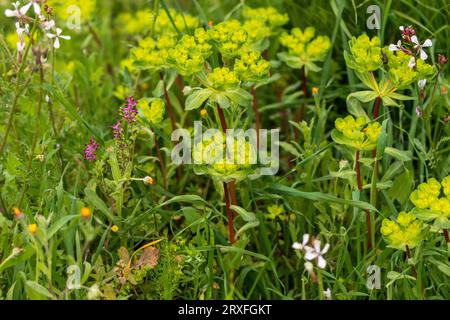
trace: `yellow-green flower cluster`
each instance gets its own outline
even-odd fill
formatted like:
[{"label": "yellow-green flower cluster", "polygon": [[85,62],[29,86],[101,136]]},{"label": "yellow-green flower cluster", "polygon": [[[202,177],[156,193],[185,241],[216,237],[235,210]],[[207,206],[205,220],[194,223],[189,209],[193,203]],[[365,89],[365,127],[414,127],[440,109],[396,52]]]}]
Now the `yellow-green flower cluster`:
[{"label": "yellow-green flower cluster", "polygon": [[381,125],[377,122],[373,122],[367,123],[366,117],[359,117],[355,119],[351,116],[347,116],[346,118],[338,118],[335,122],[335,126],[337,131],[333,131],[332,134],[333,139],[338,143],[347,145],[359,150],[368,150],[373,149],[376,145],[381,132]]},{"label": "yellow-green flower cluster", "polygon": [[432,220],[436,219],[439,225],[442,226],[442,223],[446,224],[450,216],[450,176],[445,177],[441,183],[433,177],[426,182],[420,184],[414,192],[410,195],[410,199],[416,208],[412,211],[420,218],[426,220]]},{"label": "yellow-green flower cluster", "polygon": [[240,51],[247,41],[248,37],[247,33],[242,27],[241,23],[237,20],[234,19],[225,21],[216,25],[212,28],[207,31],[208,36],[209,40],[213,42],[224,57],[228,59],[232,58],[239,55]]},{"label": "yellow-green flower cluster", "polygon": [[211,86],[213,88],[220,91],[223,91],[234,88],[238,86],[240,82],[238,77],[235,72],[230,70],[229,68],[224,67],[222,68],[216,68],[209,74],[207,79]]},{"label": "yellow-green flower cluster", "polygon": [[235,72],[241,80],[246,81],[252,82],[256,82],[260,81],[269,77],[270,67],[270,63],[264,59],[262,57],[259,52],[253,51],[243,53],[235,62],[234,67]]},{"label": "yellow-green flower cluster", "polygon": [[249,19],[251,20],[247,20],[243,23],[242,28],[247,33],[248,37],[247,41],[250,46],[256,43],[258,43],[267,38],[271,36],[271,31],[270,27],[268,27],[264,21],[265,20],[257,19]]},{"label": "yellow-green flower cluster", "polygon": [[289,21],[289,17],[287,13],[283,14],[281,13],[273,7],[269,6],[270,7],[265,7],[253,8],[246,6],[243,11],[243,15],[244,19],[249,20],[253,20],[253,19],[262,21],[263,23],[268,25],[272,29],[280,27],[284,25]]},{"label": "yellow-green flower cluster", "polygon": [[[48,0],[47,5],[53,9],[53,14],[57,16],[60,20],[64,21],[68,21],[73,17],[79,17],[81,23],[87,20],[91,19],[95,11],[97,2],[96,0]],[[73,21],[74,24],[77,21]]]},{"label": "yellow-green flower cluster", "polygon": [[[220,177],[225,180],[231,177],[238,180],[246,177],[249,171],[256,162],[256,152],[252,144],[247,141],[235,138],[234,139],[233,150],[227,150],[227,143],[225,134],[218,131],[217,133],[209,138],[205,138],[194,147],[194,163],[202,166],[206,166],[209,168],[201,172],[209,174],[215,177]],[[231,159],[228,161],[227,156]],[[231,153],[228,156],[227,152]]]},{"label": "yellow-green flower cluster", "polygon": [[279,218],[282,220],[284,220],[286,216],[285,214],[285,210],[283,205],[279,205],[275,204],[268,207],[267,210],[270,213],[265,216],[269,219],[274,220],[278,218]]},{"label": "yellow-green flower cluster", "polygon": [[188,76],[203,70],[205,61],[212,54],[212,46],[207,41],[207,36],[206,31],[202,28],[197,28],[194,36],[188,35],[184,35],[175,47],[169,50],[169,55],[168,59],[171,65],[183,76]]},{"label": "yellow-green flower cluster", "polygon": [[144,33],[148,31],[152,26],[153,16],[150,10],[139,10],[133,14],[126,12],[119,14],[116,20],[116,25],[118,32],[130,35],[134,35]]},{"label": "yellow-green flower cluster", "polygon": [[401,212],[398,216],[396,222],[389,219],[384,219],[380,230],[382,234],[391,247],[401,250],[406,250],[406,246],[410,249],[414,248],[419,244],[423,237],[423,223],[417,219],[412,213]]},{"label": "yellow-green flower cluster", "polygon": [[165,108],[165,104],[163,100],[158,98],[151,101],[150,103],[148,99],[144,98],[139,100],[137,106],[140,113],[140,117],[144,117],[146,121],[153,125],[157,125],[161,123],[164,118]]},{"label": "yellow-green flower cluster", "polygon": [[176,42],[176,39],[172,34],[168,33],[160,36],[156,41],[151,38],[146,38],[139,41],[139,46],[131,50],[131,58],[136,64],[145,68],[157,70],[166,67],[168,63],[169,49],[175,46]]},{"label": "yellow-green flower cluster", "polygon": [[315,29],[312,27],[308,27],[303,31],[298,28],[293,28],[290,34],[285,32],[280,37],[280,42],[283,46],[287,47],[289,51],[289,55],[299,57],[305,64],[308,62],[323,61],[331,45],[330,39],[326,36],[319,36],[314,39],[315,33]]},{"label": "yellow-green flower cluster", "polygon": [[389,76],[392,81],[397,88],[404,88],[408,86],[412,83],[416,81],[424,79],[428,79],[434,74],[434,70],[433,66],[428,64],[420,59],[416,60],[410,55],[400,50],[395,51],[391,51],[387,48],[384,48],[383,51],[387,58],[389,71]]},{"label": "yellow-green flower cluster", "polygon": [[380,68],[383,62],[382,59],[382,55],[379,38],[375,36],[371,40],[365,33],[357,38],[353,37],[349,42],[350,50],[350,56],[346,51],[345,55],[346,61],[348,66],[360,72],[374,71]]}]

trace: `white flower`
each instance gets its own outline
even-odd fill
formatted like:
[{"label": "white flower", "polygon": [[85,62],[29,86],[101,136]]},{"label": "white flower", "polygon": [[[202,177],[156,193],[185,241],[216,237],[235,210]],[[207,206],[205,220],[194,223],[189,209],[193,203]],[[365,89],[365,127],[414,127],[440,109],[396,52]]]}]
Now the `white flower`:
[{"label": "white flower", "polygon": [[14,10],[6,9],[5,12],[4,12],[7,17],[14,17],[18,18],[22,16],[22,15],[19,9],[20,3],[19,1],[16,2],[11,4],[14,6]]},{"label": "white flower", "polygon": [[49,31],[51,29],[55,27],[55,21],[53,20],[49,20],[51,21],[46,21],[42,22],[42,25],[45,31]]},{"label": "white flower", "polygon": [[23,29],[18,21],[17,23],[16,21],[15,28],[16,26],[16,31],[20,39],[23,39],[23,33],[28,34],[29,34],[29,26],[27,23]]},{"label": "white flower", "polygon": [[432,42],[430,39],[426,39],[424,43],[422,44],[421,45],[418,39],[415,35],[411,37],[411,41],[415,44],[414,49],[420,54],[420,58],[425,61],[428,57],[428,56],[424,50],[422,49],[425,48],[430,47],[432,46]]},{"label": "white flower", "polygon": [[38,1],[40,0],[29,0],[31,1],[20,9],[20,13],[24,15],[27,13],[31,6],[33,6],[34,13],[39,16],[41,13],[41,8],[39,3]]},{"label": "white flower", "polygon": [[306,246],[306,245],[309,241],[309,234],[304,234],[303,236],[302,243],[294,242],[294,244],[292,246],[293,249],[298,250],[303,250]]},{"label": "white flower", "polygon": [[60,49],[60,43],[59,39],[61,38],[66,40],[70,40],[71,38],[70,36],[66,36],[61,34],[62,33],[62,29],[58,28],[56,28],[56,34],[48,33],[47,32],[47,37],[49,37],[51,39],[55,39],[54,42],[54,48],[58,49],[59,47]]},{"label": "white flower", "polygon": [[420,90],[423,91],[427,82],[427,80],[425,79],[420,80],[418,81],[418,85]]},{"label": "white flower", "polygon": [[305,259],[309,261],[311,261],[315,259],[317,259],[317,264],[319,268],[323,269],[325,268],[327,263],[325,259],[324,259],[322,255],[329,251],[330,245],[327,243],[322,250],[320,244],[320,240],[315,239],[313,242],[313,247],[310,247],[306,246],[305,249],[306,253],[305,254]]},{"label": "white flower", "polygon": [[409,61],[408,65],[410,68],[414,68],[416,64],[416,61],[414,57],[411,57]]},{"label": "white flower", "polygon": [[323,292],[326,299],[328,300],[332,300],[332,296],[331,289],[329,288],[327,288],[327,290]]},{"label": "white flower", "polygon": [[23,52],[25,48],[26,44],[25,42],[21,41],[22,42],[18,42],[17,45],[17,50],[19,54]]},{"label": "white flower", "polygon": [[402,49],[402,41],[400,40],[396,43],[398,44],[390,44],[388,48],[389,51],[397,51]]},{"label": "white flower", "polygon": [[304,263],[305,270],[309,271],[308,272],[308,273],[312,273],[313,271],[313,264],[310,262],[308,261]]}]

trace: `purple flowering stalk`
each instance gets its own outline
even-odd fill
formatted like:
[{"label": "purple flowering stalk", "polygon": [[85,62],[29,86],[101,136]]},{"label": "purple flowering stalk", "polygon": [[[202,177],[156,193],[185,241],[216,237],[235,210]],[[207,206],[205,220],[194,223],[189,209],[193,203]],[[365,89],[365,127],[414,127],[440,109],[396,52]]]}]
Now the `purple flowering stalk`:
[{"label": "purple flowering stalk", "polygon": [[99,146],[95,141],[93,137],[91,137],[89,143],[89,144],[84,145],[86,146],[84,150],[84,159],[88,161],[94,161],[97,159],[96,154],[96,152],[99,147]]},{"label": "purple flowering stalk", "polygon": [[138,113],[138,111],[136,108],[137,102],[132,95],[130,97],[126,99],[126,106],[122,108],[120,108],[120,110],[122,114],[122,118],[130,124],[136,121],[136,117]]},{"label": "purple flowering stalk", "polygon": [[114,138],[117,140],[120,140],[122,136],[123,131],[122,130],[121,126],[122,124],[122,120],[119,120],[116,124],[111,126],[111,127],[113,131]]}]

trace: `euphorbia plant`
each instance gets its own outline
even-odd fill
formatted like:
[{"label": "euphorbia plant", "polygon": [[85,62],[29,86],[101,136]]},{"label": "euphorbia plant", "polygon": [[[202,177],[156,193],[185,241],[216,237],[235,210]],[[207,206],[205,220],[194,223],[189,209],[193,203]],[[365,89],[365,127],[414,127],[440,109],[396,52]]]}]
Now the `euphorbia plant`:
[{"label": "euphorbia plant", "polygon": [[[373,150],[376,146],[381,132],[381,125],[377,122],[368,122],[366,117],[359,117],[355,119],[351,116],[347,116],[345,119],[338,118],[335,123],[336,130],[335,128],[331,134],[332,138],[336,143],[344,145],[355,151],[355,168],[357,179],[358,190],[362,193],[363,191],[363,184],[360,165],[360,160],[361,152],[369,150]],[[370,211],[365,209],[368,234],[368,247],[372,249],[372,227]]]},{"label": "euphorbia plant", "polygon": [[[400,212],[395,221],[388,219],[384,219],[380,230],[385,239],[388,243],[390,247],[406,252],[408,259],[412,259],[411,250],[414,248],[424,239],[424,226],[422,222],[416,219],[416,218],[412,213]],[[417,274],[414,265],[412,265],[413,275],[417,277]]]},{"label": "euphorbia plant", "polygon": [[[217,111],[218,123],[225,134],[228,128],[226,117],[223,109],[230,110],[230,115],[238,111],[239,106],[245,106],[251,101],[251,95],[246,91],[240,87],[240,81],[235,72],[225,67],[223,68],[216,68],[205,78],[205,74],[198,75],[198,79],[206,88],[196,87],[186,100],[186,110],[197,109],[206,102]],[[236,205],[235,186],[234,188],[235,179],[226,179],[223,183],[224,195],[226,203],[227,214],[230,234],[230,242],[234,243],[234,236],[233,217],[230,210],[231,202]]]},{"label": "euphorbia plant", "polygon": [[[280,37],[280,43],[289,50],[278,54],[279,59],[287,64],[291,68],[301,70],[301,78],[303,94],[304,98],[308,98],[308,89],[307,78],[308,72],[318,72],[322,69],[316,63],[324,61],[327,53],[331,46],[330,39],[326,36],[321,36],[315,37],[315,29],[312,27],[308,27],[303,31],[298,28],[293,28],[290,33],[284,32]],[[302,105],[297,115],[296,119],[299,123],[303,120],[305,105]]]},{"label": "euphorbia plant", "polygon": [[[413,98],[398,93],[399,90],[407,88],[415,82],[422,84],[424,80],[429,79],[434,75],[434,66],[425,63],[424,55],[419,53],[423,51],[422,47],[415,52],[406,50],[403,46],[404,42],[400,41],[397,45],[381,48],[379,38],[374,36],[371,40],[365,33],[357,38],[353,37],[349,42],[350,52],[345,51],[344,56],[348,67],[355,70],[356,75],[369,90],[355,92],[348,96],[348,100],[353,97],[364,103],[375,101],[373,113],[374,119],[378,118],[381,102],[385,106],[399,106],[397,101],[410,100]],[[374,71],[382,70],[380,81],[377,81]],[[416,58],[418,54],[420,58]]]},{"label": "euphorbia plant", "polygon": [[410,197],[411,202],[416,206],[411,212],[419,219],[429,222],[434,222],[433,226],[439,230],[443,230],[444,236],[447,243],[450,243],[450,240],[448,230],[450,227],[450,176],[445,177],[440,184],[434,177],[425,182],[420,184]]}]

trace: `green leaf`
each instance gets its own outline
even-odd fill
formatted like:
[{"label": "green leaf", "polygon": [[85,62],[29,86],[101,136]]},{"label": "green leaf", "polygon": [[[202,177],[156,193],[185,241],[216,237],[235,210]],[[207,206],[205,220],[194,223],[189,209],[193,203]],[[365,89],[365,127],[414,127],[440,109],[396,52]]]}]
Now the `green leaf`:
[{"label": "green leaf", "polygon": [[185,109],[188,110],[193,110],[198,108],[214,93],[209,89],[201,89],[193,92],[187,97],[185,105]]},{"label": "green leaf", "polygon": [[390,147],[386,147],[383,152],[403,162],[411,161],[412,159],[412,152],[408,150],[409,151],[405,151],[399,150],[395,148]]},{"label": "green leaf", "polygon": [[159,80],[155,88],[152,92],[154,97],[162,97],[164,94],[164,80]]},{"label": "green leaf", "polygon": [[303,198],[308,200],[315,201],[331,203],[335,203],[352,206],[359,208],[373,211],[378,212],[378,210],[370,204],[365,202],[354,200],[347,200],[339,198],[333,195],[317,192],[308,192],[300,191],[291,187],[286,186],[278,184],[273,184],[275,185],[270,186],[270,189],[292,197],[299,198]]},{"label": "green leaf", "polygon": [[364,90],[366,91],[360,91],[350,94],[347,98],[347,100],[351,98],[355,98],[364,103],[370,102],[375,100],[377,97],[378,96],[376,92],[374,91],[368,90]]},{"label": "green leaf", "polygon": [[34,281],[28,281],[30,280],[26,281],[26,285],[27,293],[30,298],[34,300],[43,300],[46,298],[52,299],[53,295],[44,287],[38,283]]},{"label": "green leaf", "polygon": [[212,98],[221,108],[225,109],[229,107],[230,105],[230,101],[228,97],[223,93],[213,94]]},{"label": "green leaf", "polygon": [[252,95],[245,90],[241,88],[236,89],[228,90],[224,93],[226,97],[227,97],[234,103],[241,106],[245,106],[249,104],[252,100]]},{"label": "green leaf", "polygon": [[380,160],[382,159],[386,145],[387,141],[387,126],[389,119],[387,119],[382,122],[382,129],[379,138],[378,138],[376,150],[377,154],[377,159]]},{"label": "green leaf", "polygon": [[305,64],[305,68],[307,72],[310,71],[314,72],[318,72],[322,70],[322,68],[321,68],[315,64],[311,62]]},{"label": "green leaf", "polygon": [[206,203],[204,199],[197,195],[182,195],[180,196],[176,196],[164,202],[156,207],[158,208],[166,206],[172,203],[189,202],[187,203],[200,202]]},{"label": "green leaf", "polygon": [[304,62],[298,57],[290,55],[286,52],[282,52],[277,54],[278,58],[282,61],[286,63],[290,68],[296,69],[300,69],[304,66]]},{"label": "green leaf", "polygon": [[400,105],[399,104],[395,102],[396,101],[387,96],[383,96],[385,97],[382,97],[382,101],[385,107],[386,106],[400,107]]},{"label": "green leaf", "polygon": [[86,200],[93,205],[96,209],[100,210],[103,214],[105,214],[110,221],[114,222],[117,219],[115,219],[105,203],[104,202],[96,193],[95,191],[89,188],[85,188],[85,192]]},{"label": "green leaf", "polygon": [[346,145],[354,148],[354,142],[352,139],[348,138],[341,133],[341,132],[335,129],[333,129],[331,133],[332,140],[338,144]]},{"label": "green leaf", "polygon": [[234,205],[233,206],[232,204],[231,209],[239,214],[239,216],[241,216],[243,220],[248,222],[257,220],[256,219],[255,213],[246,211],[244,208]]},{"label": "green leaf", "polygon": [[70,221],[76,218],[79,218],[79,215],[71,215],[67,216],[64,216],[59,219],[54,223],[51,226],[48,230],[47,233],[47,239],[50,239],[62,228]]},{"label": "green leaf", "polygon": [[289,153],[293,155],[298,158],[302,156],[301,155],[299,151],[297,150],[293,144],[281,141],[279,143],[280,147]]},{"label": "green leaf", "polygon": [[388,95],[388,97],[396,100],[400,100],[404,101],[409,100],[414,100],[414,98],[408,96],[393,92]]},{"label": "green leaf", "polygon": [[368,121],[370,120],[360,101],[354,97],[350,96],[348,96],[346,101],[347,105],[347,108],[350,114],[357,118],[358,117],[364,117]]},{"label": "green leaf", "polygon": [[235,237],[237,238],[244,232],[249,229],[258,227],[260,223],[259,220],[256,220],[248,222],[241,227],[236,233]]}]

